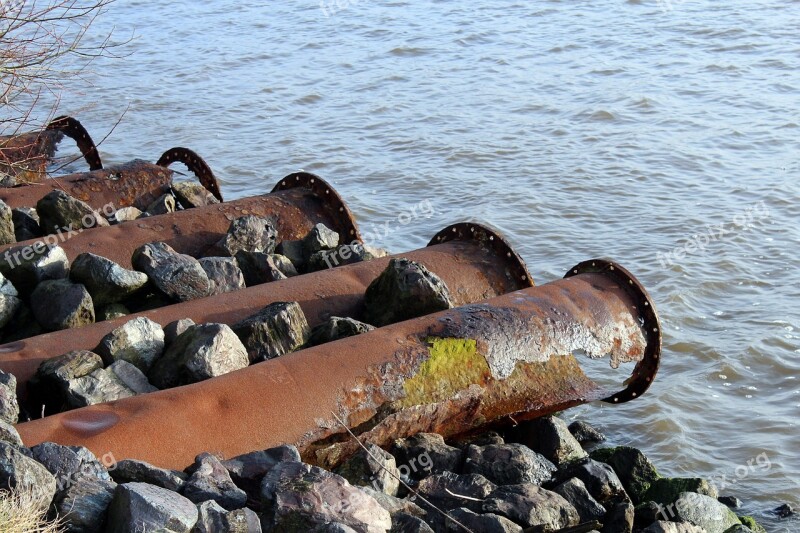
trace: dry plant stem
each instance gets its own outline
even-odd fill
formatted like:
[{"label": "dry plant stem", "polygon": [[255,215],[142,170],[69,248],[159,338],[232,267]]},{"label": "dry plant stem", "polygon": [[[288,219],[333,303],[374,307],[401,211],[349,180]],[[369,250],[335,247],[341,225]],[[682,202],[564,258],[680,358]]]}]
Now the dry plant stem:
[{"label": "dry plant stem", "polygon": [[47,521],[45,515],[47,507],[30,492],[15,487],[14,489],[0,491],[0,529],[6,533],[59,533],[63,531],[61,519],[53,521]]}]

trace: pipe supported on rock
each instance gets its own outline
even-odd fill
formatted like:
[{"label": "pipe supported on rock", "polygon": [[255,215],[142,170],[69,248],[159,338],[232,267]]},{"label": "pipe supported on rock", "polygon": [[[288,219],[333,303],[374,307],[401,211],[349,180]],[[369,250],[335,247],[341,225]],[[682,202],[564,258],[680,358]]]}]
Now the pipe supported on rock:
[{"label": "pipe supported on rock", "polygon": [[[100,227],[73,235],[60,243],[70,262],[82,252],[90,252],[112,260],[126,268],[131,268],[131,257],[135,249],[149,242],[163,241],[180,253],[199,257],[225,235],[232,220],[248,214],[272,218],[275,222],[280,240],[302,238],[319,222],[339,233],[341,243],[361,239],[352,215],[342,199],[330,185],[316,175],[300,172],[286,177],[268,194],[174,212],[126,222],[108,227]],[[0,247],[0,261],[11,254],[44,239],[37,239]]]},{"label": "pipe supported on rock", "polygon": [[[189,318],[197,323],[210,322],[233,324],[246,318],[272,302],[298,301],[312,328],[332,316],[360,317],[367,287],[385,268],[393,257],[384,257],[247,288],[237,291],[172,305],[158,309],[130,315],[76,329],[57,331],[0,346],[0,369],[16,376],[19,391],[24,393],[25,384],[43,361],[73,350],[93,350],[107,333],[138,316],[144,316],[164,326],[174,321]],[[441,277],[449,289],[455,305],[465,305],[531,286],[532,282],[524,263],[503,237],[488,228],[475,224],[458,224],[442,230],[427,248],[393,256],[407,258],[419,262]]]},{"label": "pipe supported on rock", "polygon": [[[661,346],[661,331],[656,311],[645,290],[625,269],[609,261],[595,260],[576,265],[563,280],[506,294],[490,300],[418,318],[274,359],[204,382],[68,412],[16,426],[27,446],[50,440],[64,445],[84,445],[97,454],[113,453],[116,458],[135,458],[168,468],[184,468],[201,451],[219,452],[227,457],[284,443],[297,444],[305,461],[326,467],[338,464],[358,447],[336,420],[341,419],[363,441],[386,446],[398,438],[422,432],[437,432],[447,437],[532,418],[594,400],[621,403],[637,397],[647,390],[657,371]],[[632,375],[623,391],[609,390],[587,377],[574,354],[582,352],[594,357],[610,356],[612,363],[637,362]]]}]

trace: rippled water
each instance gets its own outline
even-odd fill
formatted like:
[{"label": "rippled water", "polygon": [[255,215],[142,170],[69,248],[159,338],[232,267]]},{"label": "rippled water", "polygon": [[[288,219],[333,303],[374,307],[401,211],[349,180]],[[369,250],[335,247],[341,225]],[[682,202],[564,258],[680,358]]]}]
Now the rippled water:
[{"label": "rippled water", "polygon": [[[204,156],[220,176],[228,199],[268,191],[280,177],[300,168],[318,173],[338,187],[367,233],[388,222],[392,231],[375,242],[397,251],[423,246],[438,229],[469,217],[490,222],[504,231],[519,249],[539,284],[559,278],[577,261],[607,255],[626,266],[650,289],[664,322],[664,361],[655,386],[642,398],[624,406],[591,405],[568,412],[567,417],[587,417],[604,428],[614,442],[640,446],[668,475],[696,475],[723,480],[772,531],[798,531],[800,522],[773,521],[763,513],[786,501],[800,508],[800,393],[799,242],[800,174],[800,3],[794,0],[530,2],[352,1],[327,2],[327,15],[316,2],[164,2],[118,1],[94,28],[99,33],[114,25],[120,38],[136,32],[127,58],[97,62],[85,81],[68,85],[60,111],[77,115],[98,138],[128,109],[121,123],[100,149],[107,163],[138,157],[154,160],[171,145],[189,146]],[[401,226],[396,217],[427,199],[435,214]],[[682,246],[696,235],[703,247],[687,251]]]}]

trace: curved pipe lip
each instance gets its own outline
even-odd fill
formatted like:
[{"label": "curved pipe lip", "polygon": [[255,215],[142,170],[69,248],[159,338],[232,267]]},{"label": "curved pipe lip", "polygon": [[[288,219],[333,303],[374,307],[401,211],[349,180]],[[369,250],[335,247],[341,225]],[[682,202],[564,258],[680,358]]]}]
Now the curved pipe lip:
[{"label": "curved pipe lip", "polygon": [[181,147],[174,147],[164,152],[155,164],[167,168],[174,162],[180,162],[185,164],[191,172],[193,172],[203,187],[207,190],[212,193],[215,198],[221,202],[224,202],[217,179],[210,167],[203,158],[193,151],[187,148]]},{"label": "curved pipe lip", "polygon": [[614,404],[624,403],[637,398],[647,391],[654,379],[660,365],[662,345],[662,331],[657,311],[653,301],[644,287],[629,271],[614,261],[607,259],[595,259],[582,262],[575,266],[566,273],[565,278],[587,273],[601,274],[614,280],[629,294],[635,303],[635,307],[642,321],[642,327],[646,335],[647,341],[644,357],[636,365],[631,376],[626,382],[627,387],[621,391],[606,397],[602,401]]},{"label": "curved pipe lip", "polygon": [[89,166],[90,171],[103,169],[103,165],[96,146],[88,132],[78,120],[69,116],[59,116],[48,123],[45,129],[47,131],[60,131],[65,135],[75,140],[84,158]]},{"label": "curved pipe lip", "polygon": [[533,287],[535,283],[524,261],[509,242],[507,238],[497,229],[485,223],[463,222],[450,225],[435,234],[427,246],[432,246],[451,241],[477,241],[487,246],[499,256],[505,258],[507,266],[515,280],[520,283],[521,288]]},{"label": "curved pipe lip", "polygon": [[339,193],[325,180],[315,174],[303,171],[299,171],[286,176],[277,183],[270,192],[273,193],[298,188],[305,188],[314,193],[333,214],[340,225],[340,235],[346,236],[344,244],[355,241],[362,242],[362,238],[353,214]]}]

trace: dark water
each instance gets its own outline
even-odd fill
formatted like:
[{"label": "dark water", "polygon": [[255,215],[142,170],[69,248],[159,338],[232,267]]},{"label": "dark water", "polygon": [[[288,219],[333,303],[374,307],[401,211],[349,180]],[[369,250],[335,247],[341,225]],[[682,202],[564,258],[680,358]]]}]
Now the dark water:
[{"label": "dark water", "polygon": [[[656,383],[644,397],[624,406],[591,405],[566,413],[598,423],[615,442],[641,447],[667,475],[707,476],[746,502],[746,509],[774,531],[800,531],[800,522],[772,521],[766,512],[784,501],[800,508],[800,382],[799,264],[800,180],[800,2],[795,0],[528,2],[365,1],[317,2],[164,2],[119,0],[93,29],[99,34],[114,25],[120,38],[136,32],[125,59],[98,61],[83,81],[68,84],[60,111],[77,115],[98,138],[128,109],[119,126],[100,149],[106,162],[120,162],[137,156],[152,160],[172,145],[189,146],[204,156],[222,179],[228,199],[267,191],[281,177],[302,167],[331,181],[348,201],[364,231],[380,235],[374,243],[398,251],[420,247],[445,224],[471,218],[490,222],[505,232],[526,259],[538,284],[559,278],[579,260],[610,256],[629,268],[652,293],[664,321],[664,363]],[[400,225],[398,216],[429,200],[432,213]]]}]

